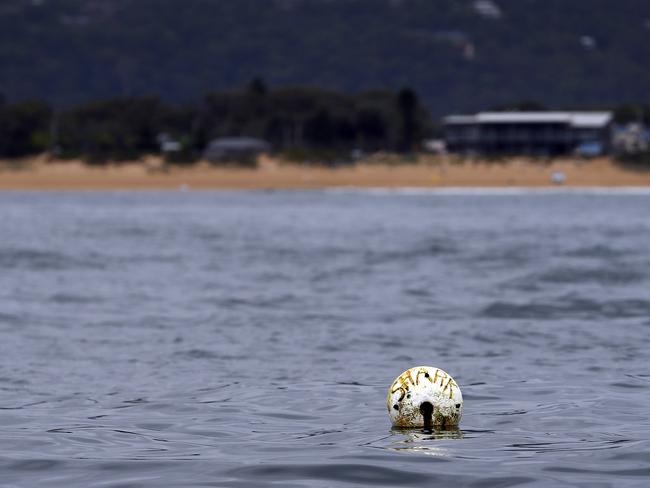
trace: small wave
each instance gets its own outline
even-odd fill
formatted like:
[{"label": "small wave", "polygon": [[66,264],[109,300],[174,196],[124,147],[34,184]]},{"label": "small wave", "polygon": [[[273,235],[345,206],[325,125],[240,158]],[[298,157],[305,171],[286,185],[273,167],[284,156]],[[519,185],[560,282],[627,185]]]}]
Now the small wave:
[{"label": "small wave", "polygon": [[16,325],[20,324],[24,322],[24,318],[16,314],[4,313],[0,312],[0,324]]},{"label": "small wave", "polygon": [[139,226],[132,226],[128,227],[120,227],[111,229],[111,234],[116,235],[123,237],[147,238],[155,236],[156,234],[155,230],[151,228]]},{"label": "small wave", "polygon": [[57,468],[63,465],[65,461],[49,459],[26,459],[24,460],[16,461],[4,468],[10,471],[24,472],[47,471]]},{"label": "small wave", "polygon": [[192,349],[185,351],[180,351],[173,354],[177,356],[193,359],[217,359],[222,357],[215,352],[202,349]]},{"label": "small wave", "polygon": [[141,254],[123,257],[102,257],[102,259],[107,261],[109,259],[117,264],[126,265],[141,265],[145,263],[160,264],[172,264],[182,262],[182,256],[179,254]]},{"label": "small wave", "polygon": [[649,387],[645,384],[643,384],[628,382],[613,382],[615,383],[610,383],[610,386],[618,388],[631,389],[644,389]]},{"label": "small wave", "polygon": [[90,296],[86,296],[63,293],[56,293],[50,297],[50,301],[54,303],[65,304],[86,304],[103,302],[105,300],[98,297]]},{"label": "small wave", "polygon": [[250,466],[231,470],[229,474],[233,477],[252,481],[259,480],[271,481],[304,480],[324,480],[337,483],[353,483],[392,486],[400,486],[438,482],[450,482],[455,478],[449,475],[420,473],[415,471],[395,469],[382,466],[366,464],[271,464],[259,466]]},{"label": "small wave", "polygon": [[579,247],[568,251],[564,254],[570,257],[587,258],[609,259],[627,256],[632,252],[630,250],[626,251],[614,249],[614,248],[602,245],[597,245],[593,246]]},{"label": "small wave", "polygon": [[528,319],[545,320],[570,317],[582,318],[587,317],[602,317],[611,319],[622,318],[644,317],[650,315],[650,301],[638,299],[599,301],[573,298],[575,299],[559,299],[555,302],[537,303],[533,302],[524,304],[498,301],[491,304],[484,308],[480,315],[488,318],[511,319]]},{"label": "small wave", "polygon": [[50,251],[44,251],[32,249],[22,249],[6,248],[0,250],[0,269],[19,269],[44,270],[62,270],[74,268],[91,268],[100,269],[104,267],[102,263],[96,260],[75,258],[61,253]]},{"label": "small wave", "polygon": [[591,282],[606,285],[626,284],[639,282],[645,280],[646,274],[634,269],[614,268],[587,268],[563,267],[550,270],[539,276],[540,280],[547,283],[572,284]]},{"label": "small wave", "polygon": [[20,386],[20,387],[28,385],[30,382],[24,379],[20,379],[11,377],[0,377],[0,384],[7,384],[15,386]]},{"label": "small wave", "polygon": [[443,241],[436,241],[423,246],[410,249],[390,251],[380,252],[367,252],[365,258],[365,263],[370,265],[381,264],[386,262],[401,261],[416,260],[424,258],[430,258],[449,254],[453,254],[457,252],[457,248],[449,242]]},{"label": "small wave", "polygon": [[229,310],[241,308],[264,309],[275,309],[287,305],[292,305],[299,302],[301,298],[297,295],[288,293],[276,296],[256,297],[225,297],[216,299],[206,299],[205,301],[209,303],[217,303],[220,308],[224,310]]},{"label": "small wave", "polygon": [[274,418],[283,420],[300,421],[318,421],[319,417],[304,414],[289,412],[265,412],[258,413],[257,415],[270,418]]},{"label": "small wave", "polygon": [[469,258],[472,262],[476,263],[476,266],[493,268],[505,265],[509,267],[520,267],[539,258],[533,249],[527,245],[517,245],[505,246],[501,245],[495,248],[488,248]]},{"label": "small wave", "polygon": [[631,441],[626,439],[604,440],[590,440],[583,439],[579,440],[569,440],[540,442],[516,443],[509,446],[506,450],[527,451],[540,453],[549,452],[568,452],[591,451],[595,451],[617,449],[621,448]]},{"label": "small wave", "polygon": [[[563,467],[559,466],[557,467],[549,467],[543,468],[545,471],[572,474],[594,474],[602,476],[629,476],[637,478],[646,478],[650,476],[650,468],[613,469],[613,470],[594,469],[571,467]],[[637,486],[647,486],[645,483]],[[622,484],[618,484],[618,486],[622,486]]]}]

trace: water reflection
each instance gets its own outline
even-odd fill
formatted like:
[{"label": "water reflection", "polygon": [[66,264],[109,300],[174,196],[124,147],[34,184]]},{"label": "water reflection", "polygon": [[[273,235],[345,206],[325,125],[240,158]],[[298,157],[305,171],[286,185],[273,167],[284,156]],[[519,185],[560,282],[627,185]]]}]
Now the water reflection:
[{"label": "water reflection", "polygon": [[449,440],[459,440],[463,438],[463,430],[456,428],[442,429],[438,429],[431,431],[425,431],[421,429],[406,429],[393,427],[391,430],[391,442],[387,449],[400,452],[408,452],[438,457],[450,457],[450,451],[437,443],[438,441]]}]

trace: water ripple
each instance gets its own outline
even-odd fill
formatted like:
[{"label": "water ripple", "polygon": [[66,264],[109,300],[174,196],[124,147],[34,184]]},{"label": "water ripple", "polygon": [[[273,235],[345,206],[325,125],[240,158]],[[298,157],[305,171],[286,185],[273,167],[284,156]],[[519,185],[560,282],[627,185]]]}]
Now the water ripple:
[{"label": "water ripple", "polygon": [[[650,254],[649,193],[575,192],[495,192],[307,192],[0,193],[3,238],[0,255],[0,486],[94,487],[265,486],[456,486],[460,487],[645,486],[650,461],[648,293]],[[391,429],[385,409],[386,388],[406,367],[427,363],[450,370],[463,389],[465,404],[460,429],[430,433]]]}]

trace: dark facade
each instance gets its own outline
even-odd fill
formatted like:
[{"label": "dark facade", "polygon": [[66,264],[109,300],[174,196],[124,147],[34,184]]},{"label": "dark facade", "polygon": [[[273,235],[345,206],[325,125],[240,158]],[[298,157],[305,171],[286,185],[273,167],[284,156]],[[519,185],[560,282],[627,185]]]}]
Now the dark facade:
[{"label": "dark facade", "polygon": [[612,115],[608,112],[506,112],[502,113],[483,113],[467,116],[449,116],[444,119],[445,139],[447,150],[453,153],[485,155],[516,155],[553,156],[570,154],[597,155],[609,152],[611,145],[611,131]]},{"label": "dark facade", "polygon": [[257,158],[261,153],[268,153],[272,150],[270,144],[265,141],[258,139],[246,137],[228,137],[213,140],[208,146],[204,152],[204,158],[210,162],[245,161],[251,161]]}]

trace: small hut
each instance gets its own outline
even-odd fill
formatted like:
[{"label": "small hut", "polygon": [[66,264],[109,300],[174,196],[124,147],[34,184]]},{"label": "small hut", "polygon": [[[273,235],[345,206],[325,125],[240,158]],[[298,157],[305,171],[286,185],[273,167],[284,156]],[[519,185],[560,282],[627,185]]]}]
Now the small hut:
[{"label": "small hut", "polygon": [[203,155],[206,160],[214,163],[227,162],[254,163],[259,155],[270,152],[271,148],[270,144],[264,140],[248,137],[226,137],[212,140],[205,150]]}]

